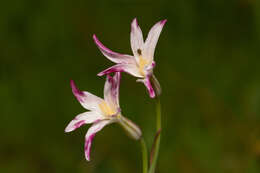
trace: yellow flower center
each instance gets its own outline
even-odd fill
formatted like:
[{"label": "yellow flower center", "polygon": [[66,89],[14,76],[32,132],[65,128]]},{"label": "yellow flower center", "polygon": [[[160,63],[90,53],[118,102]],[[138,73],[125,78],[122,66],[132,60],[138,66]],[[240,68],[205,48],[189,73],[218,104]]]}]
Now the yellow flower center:
[{"label": "yellow flower center", "polygon": [[149,63],[146,59],[141,56],[139,56],[139,71],[141,74],[141,75],[145,76],[145,71],[144,70],[145,66]]},{"label": "yellow flower center", "polygon": [[105,101],[104,101],[100,103],[99,106],[101,110],[104,114],[104,115],[108,116],[115,115],[117,113],[115,109],[110,107]]}]

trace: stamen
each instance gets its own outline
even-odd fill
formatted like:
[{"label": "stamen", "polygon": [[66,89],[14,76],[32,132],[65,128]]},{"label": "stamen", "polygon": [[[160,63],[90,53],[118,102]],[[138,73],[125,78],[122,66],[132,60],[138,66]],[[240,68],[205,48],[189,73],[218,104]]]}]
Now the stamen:
[{"label": "stamen", "polygon": [[141,56],[139,56],[139,71],[144,77],[145,75],[144,69],[145,67],[148,63],[146,59],[145,59]]},{"label": "stamen", "polygon": [[116,114],[116,111],[112,108],[104,101],[103,102],[99,104],[100,110],[105,114],[103,115],[110,116]]}]

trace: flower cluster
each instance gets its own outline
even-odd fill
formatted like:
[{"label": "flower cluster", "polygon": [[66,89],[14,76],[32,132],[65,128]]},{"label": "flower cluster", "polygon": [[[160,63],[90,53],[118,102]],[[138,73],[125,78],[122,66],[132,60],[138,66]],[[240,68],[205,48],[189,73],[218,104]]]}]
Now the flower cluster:
[{"label": "flower cluster", "polygon": [[[90,160],[90,152],[92,141],[97,132],[99,131],[107,125],[113,123],[119,123],[134,140],[139,140],[142,135],[140,128],[131,121],[122,115],[119,103],[119,91],[121,75],[121,72],[126,72],[138,78],[137,81],[145,84],[151,98],[153,98],[160,95],[161,91],[160,85],[153,73],[153,68],[155,67],[154,54],[155,49],[158,39],[166,20],[159,21],[151,28],[145,41],[144,41],[142,32],[138,24],[137,19],[133,19],[131,26],[131,32],[130,36],[131,46],[133,52],[133,56],[114,52],[109,49],[102,44],[94,34],[93,37],[94,41],[104,56],[117,64],[99,73],[98,76],[106,75],[106,79],[104,87],[104,99],[103,99],[88,92],[79,90],[76,86],[73,80],[71,80],[71,87],[74,95],[83,107],[89,111],[77,115],[68,125],[65,130],[65,132],[70,132],[80,127],[85,124],[92,124],[90,128],[89,128],[85,137],[85,156],[88,161]],[[114,76],[110,76],[110,73],[114,73]]]}]

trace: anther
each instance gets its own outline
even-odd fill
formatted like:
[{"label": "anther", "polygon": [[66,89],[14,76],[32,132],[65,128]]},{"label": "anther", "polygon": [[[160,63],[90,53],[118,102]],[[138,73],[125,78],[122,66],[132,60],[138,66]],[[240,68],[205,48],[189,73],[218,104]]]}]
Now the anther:
[{"label": "anther", "polygon": [[141,49],[138,49],[137,52],[139,55],[142,55],[142,53]]}]

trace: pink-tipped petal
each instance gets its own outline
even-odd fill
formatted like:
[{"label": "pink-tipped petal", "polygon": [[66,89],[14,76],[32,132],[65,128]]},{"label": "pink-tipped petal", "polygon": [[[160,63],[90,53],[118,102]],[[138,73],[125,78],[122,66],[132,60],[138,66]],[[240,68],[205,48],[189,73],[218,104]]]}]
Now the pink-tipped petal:
[{"label": "pink-tipped petal", "polygon": [[135,63],[135,61],[134,57],[130,55],[122,54],[114,52],[106,47],[100,42],[96,36],[97,35],[93,35],[93,38],[95,43],[98,47],[104,56],[106,57],[113,62],[118,63]]},{"label": "pink-tipped petal", "polygon": [[121,74],[120,72],[116,72],[114,76],[112,77],[109,75],[107,75],[107,76],[104,88],[104,100],[111,106],[115,108],[119,108],[119,88],[120,84]]},{"label": "pink-tipped petal", "polygon": [[144,83],[144,84],[146,87],[150,97],[153,98],[155,97],[155,92],[150,81],[149,77],[144,78],[146,79],[138,79],[137,82],[141,82]]},{"label": "pink-tipped petal", "polygon": [[119,64],[115,65],[99,73],[98,72],[98,76],[101,76],[115,72],[126,72],[136,77],[142,77],[142,76],[139,72],[138,67],[134,64]]},{"label": "pink-tipped petal", "polygon": [[148,34],[148,35],[144,44],[144,53],[147,58],[151,60],[153,60],[155,48],[159,38],[161,32],[163,28],[163,27],[167,21],[168,20],[163,20],[158,22],[151,28],[151,29]]},{"label": "pink-tipped petal", "polygon": [[89,124],[103,119],[105,118],[100,114],[96,112],[92,111],[90,112],[85,112],[78,115],[71,121],[65,129],[65,132],[69,132],[73,131],[78,128],[85,124]]},{"label": "pink-tipped petal", "polygon": [[143,35],[141,29],[138,24],[137,20],[136,18],[132,21],[131,26],[130,41],[132,50],[135,57],[137,57],[141,55],[142,53],[143,48],[144,44]]},{"label": "pink-tipped petal", "polygon": [[112,120],[103,120],[95,123],[89,128],[87,133],[85,137],[85,145],[84,147],[86,160],[89,161],[90,161],[90,157],[91,145],[94,138],[94,137],[98,131],[99,131],[105,126],[113,122]]},{"label": "pink-tipped petal", "polygon": [[87,109],[90,110],[98,112],[100,112],[99,105],[103,100],[102,98],[101,100],[101,98],[94,95],[88,92],[84,91],[80,91],[76,86],[73,80],[72,79],[70,83],[71,85],[72,91],[75,96],[82,106]]}]

